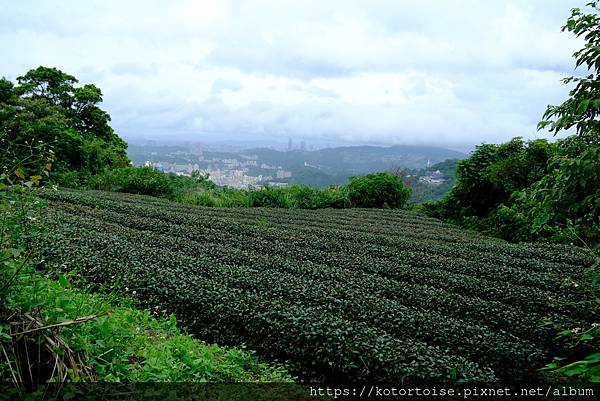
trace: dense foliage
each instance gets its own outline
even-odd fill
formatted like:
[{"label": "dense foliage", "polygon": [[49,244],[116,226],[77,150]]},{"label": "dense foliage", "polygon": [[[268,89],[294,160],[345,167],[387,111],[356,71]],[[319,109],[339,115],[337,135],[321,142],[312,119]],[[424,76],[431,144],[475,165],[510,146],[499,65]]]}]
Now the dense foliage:
[{"label": "dense foliage", "polygon": [[196,208],[149,197],[112,193],[46,192],[54,224],[44,256],[62,269],[79,269],[89,279],[138,298],[147,307],[174,313],[202,339],[231,344],[245,343],[272,359],[290,361],[294,370],[305,378],[321,380],[397,381],[402,378],[408,383],[463,380],[485,382],[531,378],[556,349],[553,326],[539,326],[545,318],[567,319],[585,327],[598,311],[581,284],[583,266],[590,262],[584,252],[575,248],[534,245],[515,246],[496,239],[482,237],[409,212],[388,210],[301,210]]},{"label": "dense foliage", "polygon": [[126,167],[124,168],[108,170],[89,179],[87,185],[88,188],[109,191],[130,193],[137,194],[144,194],[152,196],[163,197],[171,199],[174,195],[175,189],[174,181],[175,175],[167,175],[153,168],[145,167]]},{"label": "dense foliage", "polygon": [[560,142],[557,153],[551,160],[549,167],[549,174],[523,194],[523,203],[530,207],[526,214],[533,223],[533,232],[542,237],[555,239],[567,236],[575,236],[577,240],[600,247],[600,122],[598,118],[600,111],[600,18],[597,0],[587,4],[593,11],[587,14],[575,8],[563,29],[583,38],[585,42],[585,47],[573,54],[577,67],[584,66],[587,75],[582,77],[569,77],[564,80],[565,84],[575,84],[567,100],[560,105],[548,107],[538,128],[548,128],[555,134],[565,130],[575,129],[576,134]]},{"label": "dense foliage", "polygon": [[458,162],[456,172],[456,183],[444,199],[436,205],[426,205],[428,212],[437,217],[446,218],[463,226],[476,229],[511,240],[525,240],[530,238],[526,220],[519,221],[512,215],[506,217],[506,210],[514,204],[515,198],[513,194],[517,191],[522,191],[546,176],[548,161],[555,152],[555,145],[549,143],[545,140],[535,140],[527,142],[520,138],[516,138],[501,145],[487,144],[479,145],[469,158]]},{"label": "dense foliage", "polygon": [[78,79],[55,68],[49,68],[40,66],[17,78],[17,85],[6,79],[0,79],[0,148],[9,150],[0,157],[1,166],[23,166],[26,172],[40,170],[40,165],[32,165],[24,166],[23,161],[31,161],[31,146],[41,144],[52,147],[55,156],[52,168],[54,180],[59,182],[64,179],[69,182],[78,181],[83,175],[96,173],[106,168],[125,166],[130,163],[126,155],[127,144],[117,136],[109,125],[110,116],[98,106],[102,99],[102,94],[99,88],[91,84],[76,86]]},{"label": "dense foliage", "polygon": [[348,185],[334,186],[322,189],[296,184],[286,187],[265,187],[250,190],[218,187],[205,176],[196,172],[189,176],[182,176],[174,174],[166,174],[149,167],[129,167],[109,170],[88,179],[86,187],[92,189],[148,195],[200,206],[221,207],[264,207],[306,209],[363,207],[368,208],[399,208],[405,206],[411,190],[405,187],[397,176],[386,173],[371,174],[363,177],[354,177]]},{"label": "dense foliage", "polygon": [[500,204],[507,203],[514,191],[523,189],[542,178],[546,173],[546,166],[553,147],[546,140],[536,140],[525,143],[521,138],[516,138],[502,145],[486,144],[478,146],[468,159],[460,161],[457,166],[457,185],[453,187],[446,201],[447,212],[451,217],[458,218],[466,216],[473,216],[484,217],[495,211]]},{"label": "dense foliage", "polygon": [[405,205],[411,193],[410,189],[404,187],[403,183],[399,177],[385,173],[374,173],[361,177],[352,177],[348,186],[349,198],[351,205],[355,207],[372,208],[400,208]]}]

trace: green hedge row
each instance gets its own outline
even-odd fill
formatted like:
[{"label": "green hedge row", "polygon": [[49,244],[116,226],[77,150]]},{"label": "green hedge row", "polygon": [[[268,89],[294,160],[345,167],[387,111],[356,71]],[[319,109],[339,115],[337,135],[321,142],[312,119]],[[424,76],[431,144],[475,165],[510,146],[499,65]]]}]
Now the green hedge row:
[{"label": "green hedge row", "polygon": [[[172,311],[201,337],[230,344],[245,343],[274,359],[290,361],[303,377],[330,380],[343,379],[393,381],[405,376],[414,382],[462,379],[474,381],[525,378],[545,360],[554,332],[539,325],[544,316],[559,316],[573,320],[591,320],[585,296],[576,285],[582,260],[575,251],[562,258],[534,258],[530,271],[516,257],[507,257],[500,267],[488,259],[500,246],[508,256],[516,246],[494,241],[486,254],[482,248],[471,251],[466,239],[477,240],[473,233],[465,233],[454,258],[448,256],[448,241],[437,241],[432,234],[460,238],[460,233],[448,230],[434,220],[418,218],[408,213],[353,212],[338,222],[338,211],[301,212],[297,221],[291,212],[280,213],[265,209],[252,209],[249,214],[227,209],[188,208],[144,198],[101,193],[51,192],[44,194],[51,202],[50,217],[55,223],[46,251],[48,259],[80,268],[90,279],[103,284],[119,281],[119,288],[133,291],[146,306]],[[376,222],[379,215],[395,224],[385,223],[386,233]],[[568,281],[557,277],[559,271],[573,272]],[[311,228],[311,216],[316,226],[331,222],[330,227]],[[536,247],[528,256],[541,253]],[[431,252],[422,251],[429,245]]]},{"label": "green hedge row", "polygon": [[85,270],[91,279],[101,283],[109,283],[118,278],[121,290],[127,288],[128,293],[139,295],[147,306],[174,313],[204,339],[230,344],[244,343],[275,359],[291,361],[298,372],[305,377],[318,378],[324,375],[331,380],[353,378],[359,380],[372,379],[390,381],[409,373],[409,378],[417,382],[451,377],[455,374],[467,380],[495,380],[490,368],[481,368],[472,361],[411,338],[397,338],[369,322],[348,319],[325,303],[307,302],[310,286],[308,282],[304,284],[305,292],[290,292],[290,287],[276,284],[289,282],[289,275],[281,276],[272,271],[266,282],[272,284],[267,291],[253,283],[251,269],[240,266],[214,263],[207,258],[197,258],[170,251],[127,242],[117,235],[98,232],[96,236],[87,228],[64,229],[60,238],[50,240],[55,245],[46,252],[51,260],[68,259]]},{"label": "green hedge row", "polygon": [[[446,225],[412,212],[376,210],[362,211],[348,210],[342,211],[332,210],[322,211],[255,209],[218,209],[193,207],[165,202],[154,198],[126,195],[125,199],[132,198],[127,201],[119,201],[118,197],[124,194],[97,193],[96,198],[86,201],[91,202],[90,206],[100,205],[105,209],[118,211],[125,210],[140,216],[152,218],[162,218],[178,224],[187,223],[190,219],[198,224],[207,221],[214,223],[215,227],[231,231],[242,225],[256,226],[256,219],[267,219],[270,228],[287,224],[295,230],[312,232],[321,228],[328,230],[340,229],[335,235],[350,237],[362,233],[366,235],[361,240],[368,242],[374,238],[376,244],[406,245],[410,248],[451,257],[464,257],[470,260],[477,258],[505,266],[512,266],[530,271],[534,269],[545,272],[552,270],[574,274],[581,274],[580,266],[589,265],[590,259],[582,250],[572,247],[559,246],[559,252],[544,244],[527,244],[523,246],[508,246],[504,241],[482,236]],[[77,193],[63,192],[46,195],[56,199],[78,197]],[[343,216],[358,216],[342,224]],[[146,205],[161,205],[160,210],[154,210]],[[421,230],[426,230],[426,235],[415,230],[416,223]],[[455,247],[457,242],[469,246],[465,247]],[[234,219],[236,224],[231,225],[227,217]],[[85,198],[77,200],[85,205]],[[130,209],[123,209],[127,205]]]}]

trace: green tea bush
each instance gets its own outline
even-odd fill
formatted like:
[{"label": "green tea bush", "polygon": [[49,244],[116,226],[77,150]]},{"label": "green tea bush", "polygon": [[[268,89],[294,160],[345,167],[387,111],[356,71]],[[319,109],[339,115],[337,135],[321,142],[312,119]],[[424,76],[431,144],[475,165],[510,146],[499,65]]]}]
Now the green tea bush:
[{"label": "green tea bush", "polygon": [[58,221],[44,255],[51,261],[69,260],[68,266],[77,266],[88,279],[99,284],[121,283],[113,289],[133,295],[149,307],[157,307],[174,314],[201,338],[233,345],[244,343],[269,358],[287,361],[296,373],[307,379],[393,381],[402,376],[406,382],[528,380],[552,356],[555,329],[540,325],[546,317],[561,318],[583,323],[592,321],[598,308],[585,290],[583,268],[589,261],[589,255],[573,247],[552,248],[542,245],[514,246],[497,239],[484,237],[411,212],[396,210],[316,210],[196,208],[149,197],[111,193],[58,192],[43,195],[51,202],[52,220]]},{"label": "green tea bush", "polygon": [[410,195],[410,189],[405,187],[399,177],[386,173],[375,173],[360,177],[353,177],[348,185],[349,201],[353,207],[372,208],[399,208],[404,207]]},{"label": "green tea bush", "polygon": [[[7,186],[0,181],[0,344],[2,350],[0,357],[0,391],[4,396],[12,395],[30,399],[45,398],[51,382],[63,390],[63,381],[82,382],[227,382],[293,382],[292,378],[282,366],[259,361],[253,351],[232,347],[222,347],[201,342],[180,330],[176,318],[172,315],[160,317],[156,309],[151,311],[133,309],[131,301],[116,297],[114,293],[95,296],[73,284],[85,285],[73,271],[60,273],[49,269],[39,250],[47,245],[48,210],[46,201],[35,195],[52,190],[34,188],[33,182],[39,180],[36,176],[26,177],[20,169],[3,172],[0,177],[13,185]],[[69,398],[68,392],[60,395]]]}]

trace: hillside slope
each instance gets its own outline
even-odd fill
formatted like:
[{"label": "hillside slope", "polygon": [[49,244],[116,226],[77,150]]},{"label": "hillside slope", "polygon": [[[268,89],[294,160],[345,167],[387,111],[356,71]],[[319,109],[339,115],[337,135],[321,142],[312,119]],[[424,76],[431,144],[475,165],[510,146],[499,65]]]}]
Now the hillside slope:
[{"label": "hillside slope", "polygon": [[50,201],[49,218],[54,222],[45,251],[47,259],[66,269],[78,268],[92,281],[105,284],[120,284],[114,288],[138,298],[144,306],[175,313],[200,339],[226,344],[246,344],[268,358],[289,361],[293,369],[305,379],[328,381],[362,380],[412,383],[453,382],[459,379],[477,382],[533,379],[536,369],[548,362],[554,335],[553,328],[541,325],[545,318],[591,321],[595,308],[578,282],[588,261],[580,249],[531,244],[518,246],[459,229],[410,212],[385,210],[326,210],[224,209],[192,207],[148,197],[103,192],[47,191],[42,195]]},{"label": "hillside slope", "polygon": [[417,169],[426,167],[428,163],[437,163],[449,159],[463,159],[466,154],[448,149],[430,146],[417,146],[397,145],[392,147],[374,146],[350,146],[330,148],[308,151],[297,150],[285,152],[262,148],[247,150],[247,154],[256,154],[261,162],[282,166],[289,169],[295,169],[303,167],[305,162],[317,167],[328,173],[337,173],[344,172],[352,174],[364,174],[377,171],[382,171],[399,167]]}]

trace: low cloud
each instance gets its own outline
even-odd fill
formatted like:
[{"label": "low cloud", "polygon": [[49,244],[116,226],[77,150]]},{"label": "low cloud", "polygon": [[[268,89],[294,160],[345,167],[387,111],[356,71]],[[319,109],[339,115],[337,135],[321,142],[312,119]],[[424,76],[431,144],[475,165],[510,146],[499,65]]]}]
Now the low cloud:
[{"label": "low cloud", "polygon": [[510,0],[478,1],[472,0],[401,2],[390,0],[374,2],[332,0],[299,2],[268,0],[245,2],[209,0],[160,3],[99,1],[89,3],[70,1],[32,5],[26,2],[7,3],[0,18],[0,38],[3,44],[0,74],[12,79],[39,65],[54,66],[78,77],[82,83],[95,83],[103,90],[106,108],[117,132],[128,137],[176,137],[194,140],[212,134],[231,139],[292,136],[387,144],[402,143],[426,143],[454,146],[503,141],[517,135],[533,138],[546,135],[535,130],[547,104],[559,104],[569,92],[560,79],[574,73],[571,55],[582,42],[560,31],[572,7],[585,4],[566,4],[558,0]]}]

